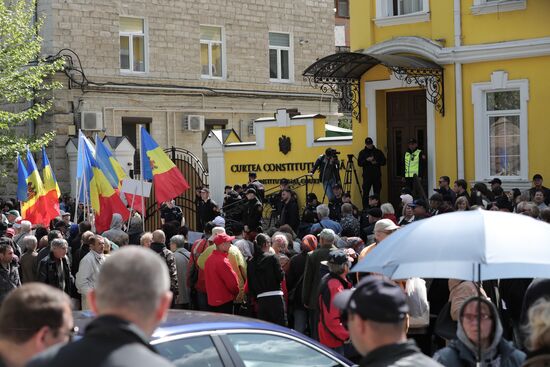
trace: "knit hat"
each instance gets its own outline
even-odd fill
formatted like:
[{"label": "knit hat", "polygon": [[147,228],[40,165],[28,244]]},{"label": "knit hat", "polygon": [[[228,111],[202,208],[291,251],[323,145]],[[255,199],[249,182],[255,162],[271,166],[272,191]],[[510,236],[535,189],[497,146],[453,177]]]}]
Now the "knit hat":
[{"label": "knit hat", "polygon": [[308,252],[316,249],[318,245],[318,242],[317,237],[311,234],[307,234],[309,235],[304,236],[302,240],[302,244],[304,246],[301,248],[307,248],[308,250]]}]

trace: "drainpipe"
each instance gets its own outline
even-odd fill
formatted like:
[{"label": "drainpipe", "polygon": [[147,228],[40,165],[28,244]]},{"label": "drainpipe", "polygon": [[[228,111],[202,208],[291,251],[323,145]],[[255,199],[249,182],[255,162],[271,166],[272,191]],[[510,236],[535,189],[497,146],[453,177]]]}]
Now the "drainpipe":
[{"label": "drainpipe", "polygon": [[[455,62],[455,75],[456,123],[457,162],[457,179],[464,178],[465,173],[464,162],[464,132],[463,109],[463,98],[462,65],[460,62]],[[455,49],[461,46],[461,0],[454,0],[454,47]]]}]

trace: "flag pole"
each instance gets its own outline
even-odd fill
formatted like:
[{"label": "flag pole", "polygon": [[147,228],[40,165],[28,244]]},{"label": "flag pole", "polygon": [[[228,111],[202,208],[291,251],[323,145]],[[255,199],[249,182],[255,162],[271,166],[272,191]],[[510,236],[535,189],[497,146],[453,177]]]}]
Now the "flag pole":
[{"label": "flag pole", "polygon": [[[142,231],[145,232],[145,224],[146,210],[144,202],[144,180],[143,175],[144,177],[143,166],[144,166],[143,159],[143,148],[142,150],[143,144],[141,130],[143,129],[143,125],[141,125],[140,128],[140,135],[139,133],[140,141],[139,153],[140,155],[140,170],[141,192],[141,196],[140,194],[142,213]],[[134,197],[135,199],[135,194]]]}]

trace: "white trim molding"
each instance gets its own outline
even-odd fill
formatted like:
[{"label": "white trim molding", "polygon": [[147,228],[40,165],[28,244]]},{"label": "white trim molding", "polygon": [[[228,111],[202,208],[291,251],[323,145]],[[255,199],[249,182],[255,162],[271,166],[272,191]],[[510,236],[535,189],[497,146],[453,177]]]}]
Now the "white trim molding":
[{"label": "white trim molding", "polygon": [[381,27],[398,25],[425,22],[430,22],[430,12],[418,12],[416,13],[394,16],[390,16],[379,18],[374,19],[376,26]]},{"label": "white trim molding", "polygon": [[499,0],[495,1],[479,0],[475,0],[471,8],[470,7],[472,15],[481,15],[493,13],[508,12],[510,11],[525,10],[527,6],[526,0]]},{"label": "white trim molding", "polygon": [[357,51],[372,54],[392,54],[401,53],[416,54],[431,60],[439,64],[451,64],[456,62],[465,63],[472,63],[508,59],[547,56],[550,56],[550,37],[493,43],[462,46],[445,48],[433,41],[422,37],[396,37],[396,38],[383,42],[377,44],[365,50]]},{"label": "white trim molding", "polygon": [[472,103],[474,107],[474,139],[475,161],[475,181],[488,181],[493,178],[490,173],[489,150],[489,127],[486,116],[486,93],[490,92],[512,90],[519,90],[520,94],[520,110],[519,114],[520,122],[520,174],[517,176],[497,176],[504,182],[529,182],[528,171],[528,117],[529,83],[528,79],[508,80],[508,73],[504,71],[496,71],[491,74],[491,82],[477,83],[472,84]]},{"label": "white trim molding", "polygon": [[[414,84],[406,84],[404,81],[398,80],[392,73],[390,79],[381,81],[365,82],[365,99],[368,119],[367,123],[368,135],[372,138],[375,145],[377,144],[377,122],[376,91],[381,90],[387,90],[419,86]],[[427,150],[428,162],[428,193],[432,193],[436,177],[436,156],[435,111],[434,105],[426,99],[427,134],[427,140],[428,146]]]}]

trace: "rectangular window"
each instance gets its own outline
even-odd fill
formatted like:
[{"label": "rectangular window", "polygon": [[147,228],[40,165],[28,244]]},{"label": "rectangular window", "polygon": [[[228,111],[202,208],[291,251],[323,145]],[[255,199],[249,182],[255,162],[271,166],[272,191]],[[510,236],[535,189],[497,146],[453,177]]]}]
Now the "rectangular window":
[{"label": "rectangular window", "polygon": [[336,0],[336,12],[338,17],[349,18],[349,0]]},{"label": "rectangular window", "polygon": [[489,164],[491,176],[519,176],[521,171],[520,140],[520,93],[518,90],[513,91],[486,92],[486,118],[489,128]]},{"label": "rectangular window", "polygon": [[211,26],[200,26],[200,47],[201,69],[201,76],[207,78],[224,78],[224,66],[223,33],[221,27]]},{"label": "rectangular window", "polygon": [[398,15],[404,15],[423,11],[423,0],[391,0],[391,15],[397,16]]},{"label": "rectangular window", "polygon": [[146,68],[145,61],[145,33],[144,20],[139,18],[120,17],[120,28],[119,32],[120,44],[120,69],[124,71],[139,72],[145,72]]},{"label": "rectangular window", "polygon": [[292,57],[291,53],[292,51],[290,41],[290,35],[286,33],[279,33],[269,32],[269,60],[270,80],[275,81],[290,81],[292,70]]}]

